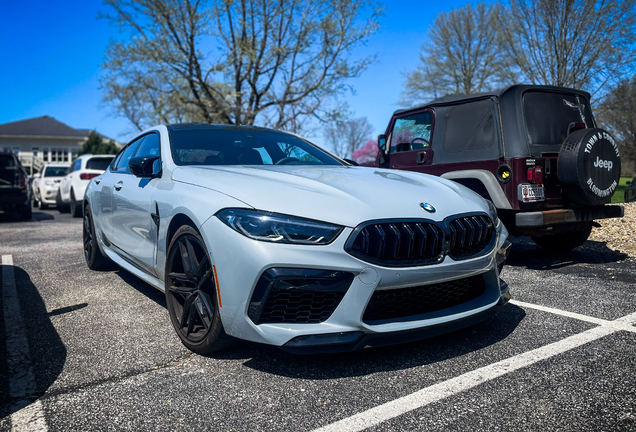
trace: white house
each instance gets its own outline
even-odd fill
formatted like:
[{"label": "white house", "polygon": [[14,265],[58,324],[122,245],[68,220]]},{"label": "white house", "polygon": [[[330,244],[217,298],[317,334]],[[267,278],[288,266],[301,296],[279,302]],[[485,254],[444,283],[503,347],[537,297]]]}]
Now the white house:
[{"label": "white house", "polygon": [[[82,146],[87,139],[91,131],[87,129],[75,129],[49,116],[44,116],[35,118],[8,123],[0,124],[0,150],[11,151],[17,154],[26,170],[31,174],[39,170],[44,162],[71,162],[77,155]],[[101,135],[106,140],[111,139]]]}]

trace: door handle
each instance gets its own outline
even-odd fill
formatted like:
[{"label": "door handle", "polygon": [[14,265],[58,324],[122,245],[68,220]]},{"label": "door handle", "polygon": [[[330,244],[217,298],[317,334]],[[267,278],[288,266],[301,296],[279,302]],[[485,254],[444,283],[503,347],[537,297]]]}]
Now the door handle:
[{"label": "door handle", "polygon": [[121,181],[118,182],[118,183],[114,185],[115,190],[119,191],[123,186],[123,182]]},{"label": "door handle", "polygon": [[418,164],[422,164],[426,163],[426,154],[425,152],[421,152],[416,154],[416,161]]}]

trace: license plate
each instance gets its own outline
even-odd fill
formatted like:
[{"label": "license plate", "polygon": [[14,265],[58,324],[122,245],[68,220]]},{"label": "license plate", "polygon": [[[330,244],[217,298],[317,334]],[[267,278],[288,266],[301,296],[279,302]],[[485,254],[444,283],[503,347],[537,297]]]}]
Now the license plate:
[{"label": "license plate", "polygon": [[520,184],[519,187],[519,200],[525,203],[532,202],[545,201],[544,188],[542,184],[538,185],[526,184]]}]

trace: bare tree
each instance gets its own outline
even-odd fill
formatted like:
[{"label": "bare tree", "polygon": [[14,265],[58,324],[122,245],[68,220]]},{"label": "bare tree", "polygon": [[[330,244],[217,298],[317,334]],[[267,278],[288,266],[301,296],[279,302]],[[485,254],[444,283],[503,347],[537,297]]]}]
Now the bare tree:
[{"label": "bare tree", "polygon": [[487,6],[481,1],[476,7],[469,4],[461,8],[439,14],[433,23],[421,48],[420,62],[416,70],[406,74],[406,81],[401,103],[408,106],[448,94],[469,94],[489,90],[514,80],[507,63],[499,48],[500,22],[497,17],[505,13],[503,7],[496,3]]},{"label": "bare tree", "polygon": [[634,0],[511,0],[510,11],[501,21],[504,32],[504,48],[524,78],[532,83],[571,87],[585,89],[595,96],[609,83],[614,82],[633,66],[636,58],[634,43],[636,39],[636,9]]},{"label": "bare tree", "polygon": [[322,118],[333,105],[334,98],[346,90],[346,80],[359,75],[373,59],[368,57],[360,59],[351,59],[352,50],[378,29],[379,9],[372,0],[209,0],[105,0],[112,13],[104,16],[132,37],[126,42],[112,42],[107,51],[102,82],[105,100],[140,129],[157,122],[200,121],[233,124],[257,124],[298,131],[308,118]]},{"label": "bare tree", "polygon": [[623,163],[624,174],[627,169],[630,175],[634,173],[636,157],[636,74],[630,79],[625,79],[619,82],[616,86],[612,87],[603,101],[597,109],[597,115],[599,122],[614,135],[618,142],[623,160],[628,162],[627,164]]},{"label": "bare tree", "polygon": [[345,120],[338,120],[332,121],[330,126],[325,129],[324,136],[325,140],[335,154],[342,158],[352,158],[354,151],[363,146],[369,139],[373,131],[373,128],[365,116],[360,118],[353,118]]}]

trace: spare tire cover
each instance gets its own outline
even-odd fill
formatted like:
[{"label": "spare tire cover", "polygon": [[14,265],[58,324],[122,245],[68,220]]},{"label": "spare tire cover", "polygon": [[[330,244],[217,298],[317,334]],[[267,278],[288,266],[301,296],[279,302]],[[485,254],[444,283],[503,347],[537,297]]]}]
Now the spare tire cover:
[{"label": "spare tire cover", "polygon": [[565,139],[559,154],[557,164],[557,171],[563,194],[574,203],[582,205],[599,205],[609,202],[619,183],[621,169],[620,154],[616,143],[609,133],[602,129],[596,128],[578,130],[572,133]]}]

